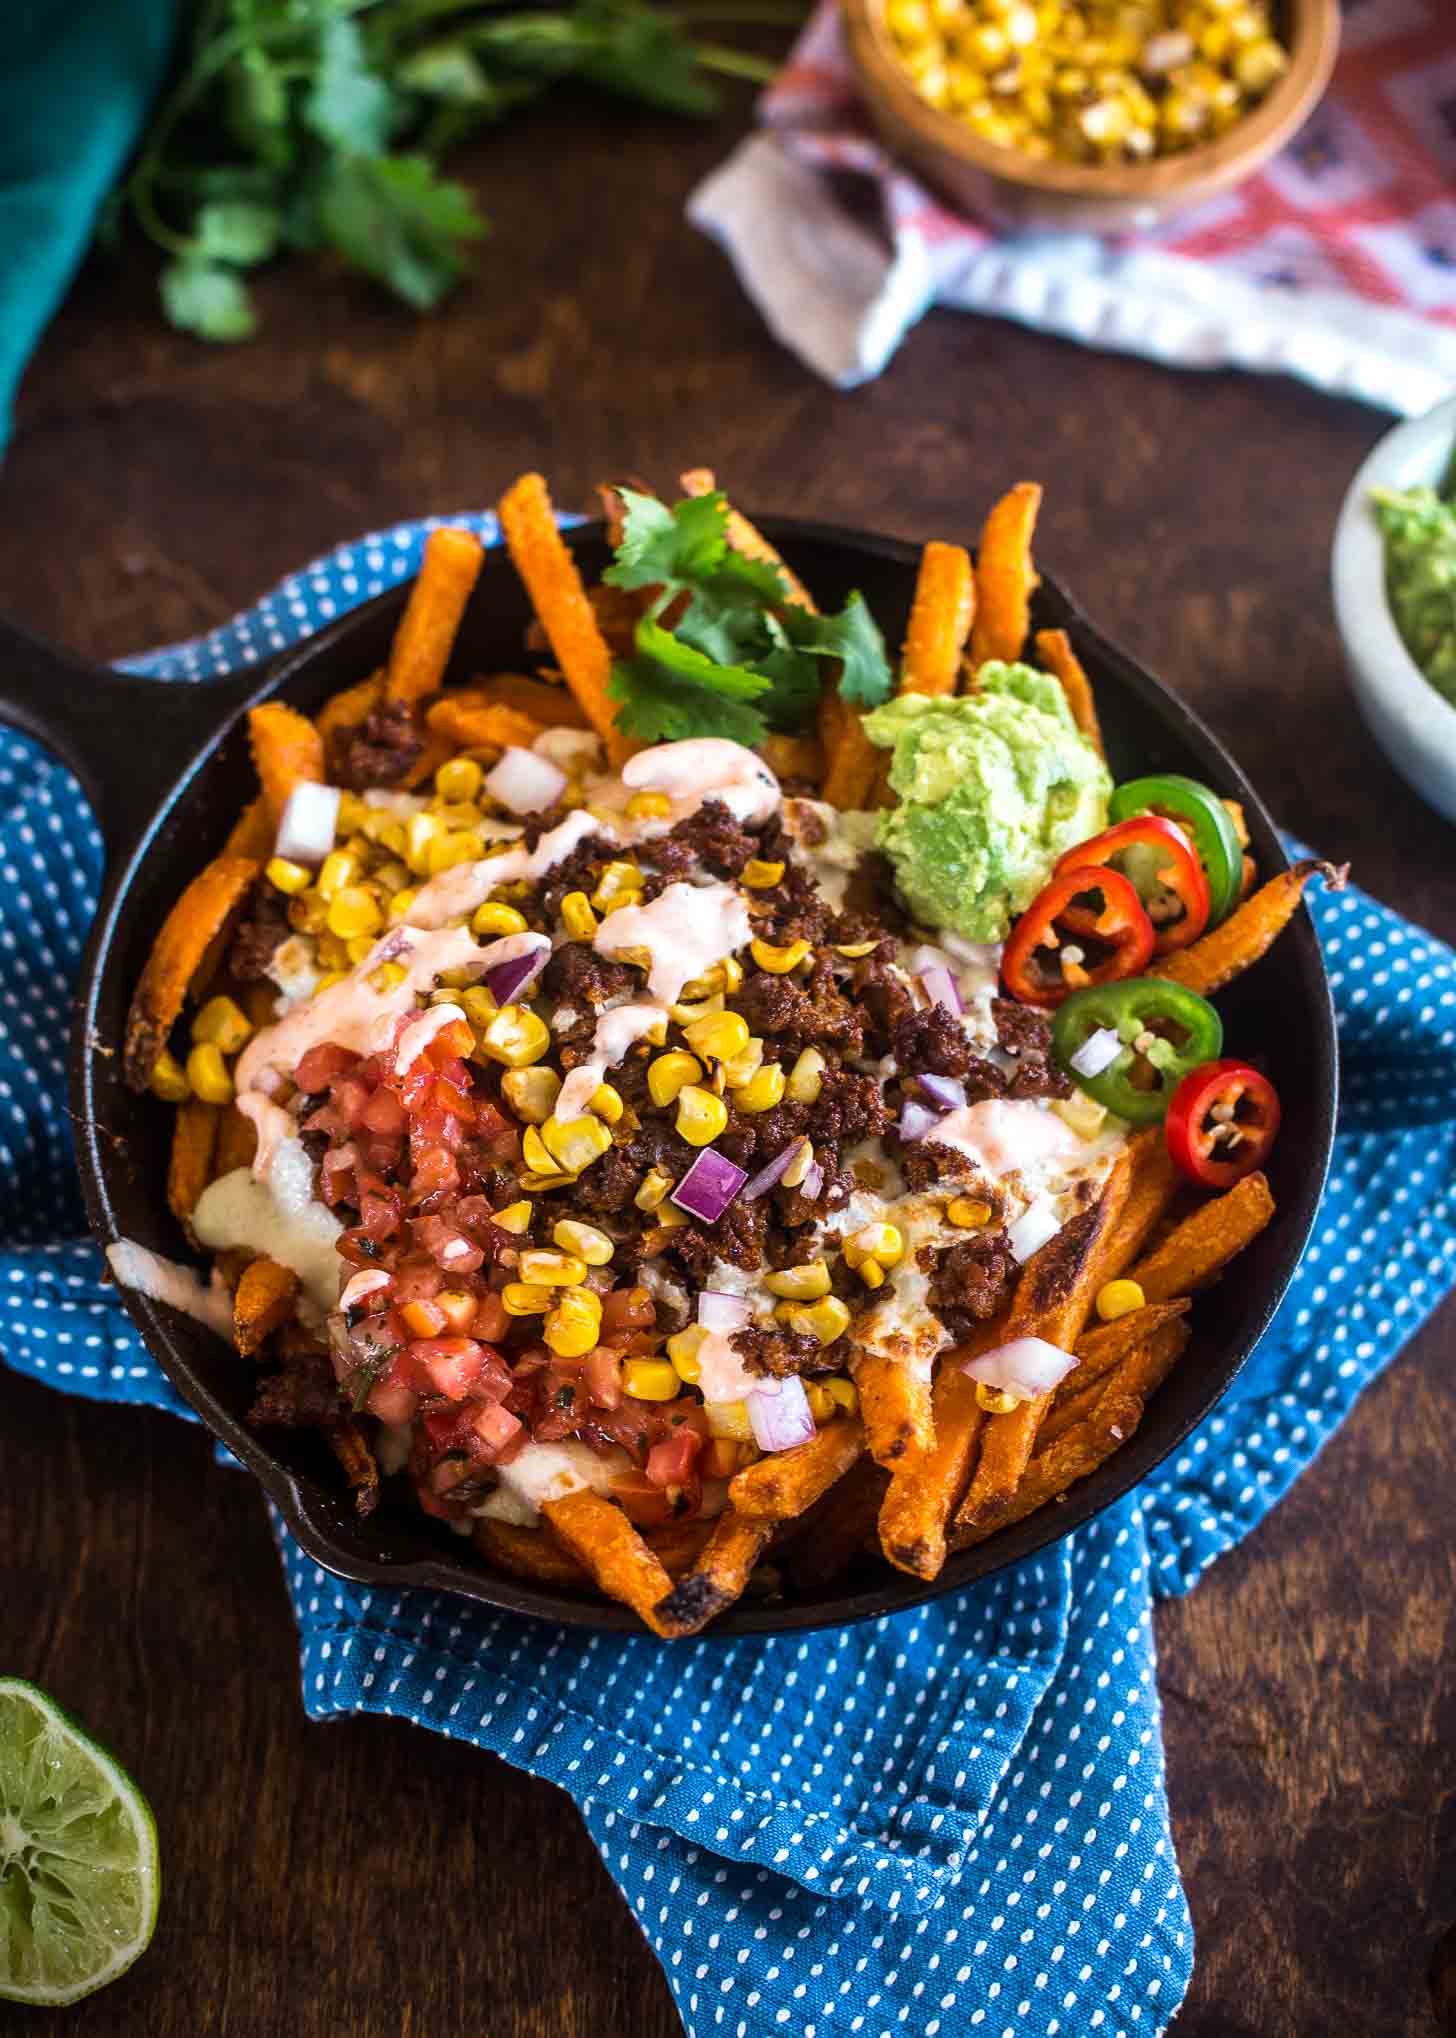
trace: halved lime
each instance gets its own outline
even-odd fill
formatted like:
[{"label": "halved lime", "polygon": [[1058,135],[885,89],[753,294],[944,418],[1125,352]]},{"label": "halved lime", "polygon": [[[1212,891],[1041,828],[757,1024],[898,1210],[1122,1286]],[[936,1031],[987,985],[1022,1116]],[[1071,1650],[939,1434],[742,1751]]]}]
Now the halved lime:
[{"label": "halved lime", "polygon": [[123,1973],[146,1947],[154,1930],[161,1887],[156,1829],[149,1806],[127,1773],[43,1692],[18,1678],[0,1678],[0,1997],[35,2005],[65,2005],[89,1994]]}]

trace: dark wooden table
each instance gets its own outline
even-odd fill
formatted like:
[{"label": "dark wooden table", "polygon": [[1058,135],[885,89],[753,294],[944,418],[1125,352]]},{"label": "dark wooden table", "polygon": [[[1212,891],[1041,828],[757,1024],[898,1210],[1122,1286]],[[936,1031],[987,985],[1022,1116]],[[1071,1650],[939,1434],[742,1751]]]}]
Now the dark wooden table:
[{"label": "dark wooden table", "polygon": [[[1283,381],[1173,373],[965,316],[931,316],[878,383],[848,396],[826,389],[769,339],[716,250],[681,224],[681,202],[729,138],[568,98],[520,119],[467,163],[497,221],[477,279],[435,321],[418,324],[351,279],[284,269],[264,285],[265,337],[241,351],[211,351],[169,334],[155,314],[145,262],[83,278],[32,372],[0,486],[0,605],[87,653],[118,654],[215,624],[332,541],[403,515],[485,504],[525,465],[546,469],[566,505],[609,472],[669,479],[688,462],[711,462],[748,508],[802,510],[916,537],[972,535],[991,492],[1028,474],[1048,486],[1042,552],[1106,627],[1186,692],[1250,765],[1291,827],[1345,857],[1372,892],[1456,937],[1455,840],[1374,754],[1345,690],[1326,587],[1329,536],[1345,482],[1386,421]],[[153,1950],[125,1982],[45,2026],[52,2033],[390,2038],[478,2030],[502,2038],[666,2038],[677,2028],[667,1989],[564,1796],[486,1756],[394,1722],[304,1723],[289,1614],[263,1509],[248,1481],[213,1468],[206,1438],[159,1414],[91,1408],[1,1372],[1,1665],[39,1680],[78,1712],[145,1782],[160,1822],[168,1886]],[[1177,2038],[1431,2033],[1427,1964],[1456,1913],[1456,1701],[1451,1678],[1456,1448],[1439,1358],[1456,1322],[1448,1307],[1375,1387],[1275,1516],[1158,1622],[1170,1789],[1199,1957]]]}]

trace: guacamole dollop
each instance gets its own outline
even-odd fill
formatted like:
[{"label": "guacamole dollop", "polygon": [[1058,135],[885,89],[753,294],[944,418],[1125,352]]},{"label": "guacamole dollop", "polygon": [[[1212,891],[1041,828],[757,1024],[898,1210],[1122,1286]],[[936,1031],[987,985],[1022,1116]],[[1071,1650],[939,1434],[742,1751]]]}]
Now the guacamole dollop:
[{"label": "guacamole dollop", "polygon": [[1111,779],[1100,757],[1077,729],[1056,678],[1024,665],[993,662],[981,666],[976,693],[945,697],[903,694],[864,717],[864,730],[876,745],[894,750],[888,778],[900,804],[880,815],[875,840],[893,864],[900,890],[918,920],[980,943],[1004,940],[1011,921],[1045,884],[1059,856],[1105,827]]},{"label": "guacamole dollop", "polygon": [[1384,535],[1387,591],[1395,622],[1414,660],[1436,691],[1456,706],[1456,506],[1432,488],[1420,487],[1402,492],[1379,489],[1373,492],[1374,513]]}]

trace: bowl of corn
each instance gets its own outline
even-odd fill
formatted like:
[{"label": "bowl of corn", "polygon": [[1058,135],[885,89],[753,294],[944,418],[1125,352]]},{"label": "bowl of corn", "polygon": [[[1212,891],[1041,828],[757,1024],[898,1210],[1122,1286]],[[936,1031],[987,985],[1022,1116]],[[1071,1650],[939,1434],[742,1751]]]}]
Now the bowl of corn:
[{"label": "bowl of corn", "polygon": [[849,49],[872,119],[893,151],[959,206],[1007,229],[1047,228],[1106,233],[1147,228],[1238,183],[1293,137],[1325,90],[1339,45],[1339,0],[841,0]]}]

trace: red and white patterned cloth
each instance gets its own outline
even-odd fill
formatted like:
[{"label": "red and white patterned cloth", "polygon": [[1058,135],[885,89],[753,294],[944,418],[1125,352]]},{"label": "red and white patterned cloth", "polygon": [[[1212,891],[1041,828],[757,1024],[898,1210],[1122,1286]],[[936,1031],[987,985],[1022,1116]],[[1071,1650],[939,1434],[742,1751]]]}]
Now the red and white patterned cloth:
[{"label": "red and white patterned cloth", "polygon": [[[1456,387],[1456,0],[1345,0],[1343,47],[1328,95],[1293,144],[1237,189],[1150,233],[1113,239],[1041,233],[1002,238],[941,202],[885,154],[858,99],[833,0],[823,0],[786,67],[759,105],[763,127],[693,194],[688,217],[723,243],[774,333],[828,380],[849,387],[881,372],[909,326],[935,304],[1001,315],[1093,345],[1145,354],[1171,365],[1289,372],[1326,389],[1413,415]],[[885,234],[870,232],[839,203],[829,172],[855,172],[878,185]]]}]

